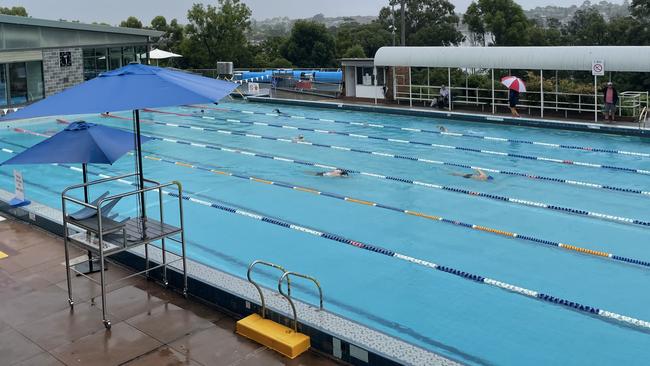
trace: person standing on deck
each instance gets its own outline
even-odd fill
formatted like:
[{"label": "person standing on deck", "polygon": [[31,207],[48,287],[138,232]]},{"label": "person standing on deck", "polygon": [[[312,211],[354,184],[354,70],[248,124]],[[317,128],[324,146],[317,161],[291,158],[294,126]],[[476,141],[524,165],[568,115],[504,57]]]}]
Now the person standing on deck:
[{"label": "person standing on deck", "polygon": [[510,110],[513,117],[520,117],[520,116],[516,108],[517,105],[519,101],[519,91],[510,88],[509,93],[509,98],[508,96]]},{"label": "person standing on deck", "polygon": [[607,83],[607,86],[603,89],[604,105],[604,111],[605,121],[611,120],[613,123],[616,110],[616,106],[618,102],[618,95],[617,90],[613,87],[613,83],[611,81]]}]

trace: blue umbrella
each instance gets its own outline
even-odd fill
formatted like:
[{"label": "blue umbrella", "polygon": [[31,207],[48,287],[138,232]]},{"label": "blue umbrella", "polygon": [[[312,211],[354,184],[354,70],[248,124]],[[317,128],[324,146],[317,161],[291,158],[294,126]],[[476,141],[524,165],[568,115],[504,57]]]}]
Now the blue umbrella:
[{"label": "blue umbrella", "polygon": [[[180,71],[138,64],[130,64],[119,69],[103,73],[96,78],[65,90],[3,117],[0,120],[20,119],[50,116],[95,113],[130,110],[134,110],[138,171],[140,188],[144,186],[142,164],[139,109],[202,103],[214,103],[228,95],[237,87],[236,83],[208,78]],[[145,215],[144,193],[140,196],[143,218]]]},{"label": "blue umbrella", "polygon": [[[83,182],[87,184],[87,163],[112,164],[125,154],[135,148],[135,134],[114,128],[81,121],[72,123],[62,131],[47,139],[29,148],[0,164],[1,165],[41,164],[58,163],[82,163]],[[88,274],[94,272],[91,253],[89,252]],[[89,203],[88,187],[84,185],[84,201]],[[152,139],[145,136],[140,136],[140,141],[144,143]],[[101,198],[105,197],[109,193],[105,193]],[[104,209],[110,210],[107,205]],[[117,204],[115,200],[111,205]]]},{"label": "blue umbrella", "polygon": [[[47,139],[31,147],[0,164],[1,165],[38,164],[63,163],[82,163],[83,182],[87,183],[87,163],[112,164],[129,151],[134,150],[135,142],[134,134],[122,130],[80,121],[72,123],[62,131]],[[87,187],[84,187],[84,198],[88,203],[88,194]],[[143,143],[152,139],[142,135],[140,138]]]}]

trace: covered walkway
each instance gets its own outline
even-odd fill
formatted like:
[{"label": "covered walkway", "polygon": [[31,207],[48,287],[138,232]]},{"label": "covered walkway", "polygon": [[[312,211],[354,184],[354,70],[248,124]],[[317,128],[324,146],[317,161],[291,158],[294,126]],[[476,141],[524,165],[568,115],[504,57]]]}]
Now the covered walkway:
[{"label": "covered walkway", "polygon": [[[612,73],[650,73],[650,46],[577,46],[573,47],[383,47],[378,50],[374,62],[376,68],[386,67],[390,70],[392,99],[398,102],[408,102],[410,106],[420,103],[425,106],[438,96],[441,83],[439,77],[432,83],[431,77],[434,72],[438,77],[442,68],[446,71],[446,83],[452,91],[448,108],[452,110],[454,106],[463,105],[471,106],[496,113],[499,106],[507,106],[507,90],[498,83],[501,77],[509,75],[515,70],[522,70],[534,73],[536,89],[530,88],[521,101],[521,107],[544,118],[544,113],[550,111],[569,113],[592,113],[597,122],[602,101],[601,84],[611,79]],[[619,91],[618,115],[636,119],[649,104],[648,91]],[[593,92],[564,92],[560,90],[559,72],[577,72],[584,79],[593,78]],[[489,85],[469,85],[472,75],[488,76]],[[600,75],[593,75],[592,70],[596,62],[605,66]],[[464,85],[458,85],[458,79],[464,77]]]}]

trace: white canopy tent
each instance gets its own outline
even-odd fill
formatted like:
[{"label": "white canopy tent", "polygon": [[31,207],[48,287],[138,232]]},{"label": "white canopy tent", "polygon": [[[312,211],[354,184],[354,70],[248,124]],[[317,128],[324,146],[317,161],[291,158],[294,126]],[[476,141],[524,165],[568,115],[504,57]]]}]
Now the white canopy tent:
[{"label": "white canopy tent", "polygon": [[[492,98],[494,102],[494,69],[510,69],[539,70],[541,81],[543,77],[543,70],[586,71],[591,72],[595,61],[602,61],[606,72],[650,72],[650,46],[573,46],[569,47],[382,47],[376,53],[374,62],[376,67],[409,67],[409,84],[411,67],[424,67],[449,68],[449,84],[451,84],[451,68],[466,68],[491,69],[492,77]],[[542,96],[541,113],[543,118],[544,105],[543,98],[544,90],[540,87],[540,92]],[[594,92],[597,98],[597,77],[594,75]],[[595,118],[597,119],[597,106],[595,106]],[[495,110],[493,102],[493,114]]]},{"label": "white canopy tent", "polygon": [[[152,60],[156,60],[157,65],[159,61],[159,60],[164,59],[175,58],[179,58],[184,56],[170,52],[158,49],[154,49],[149,52],[149,59]],[[147,54],[143,54],[142,53],[141,58],[146,58]]]}]

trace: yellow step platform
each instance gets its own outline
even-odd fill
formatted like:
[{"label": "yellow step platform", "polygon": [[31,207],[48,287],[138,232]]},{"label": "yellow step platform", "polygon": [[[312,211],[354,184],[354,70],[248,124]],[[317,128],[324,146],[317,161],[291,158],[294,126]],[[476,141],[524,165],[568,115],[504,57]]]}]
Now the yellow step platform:
[{"label": "yellow step platform", "polygon": [[236,322],[236,333],[248,338],[272,349],[291,359],[295,358],[310,348],[310,338],[303,334],[296,332],[285,326],[264,318],[257,314],[252,314]]}]

